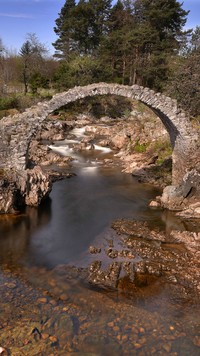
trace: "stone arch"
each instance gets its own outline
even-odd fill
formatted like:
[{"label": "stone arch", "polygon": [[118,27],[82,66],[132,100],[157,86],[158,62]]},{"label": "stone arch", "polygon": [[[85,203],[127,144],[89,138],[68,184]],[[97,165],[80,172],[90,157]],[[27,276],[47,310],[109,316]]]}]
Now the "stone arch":
[{"label": "stone arch", "polygon": [[0,123],[0,134],[1,142],[0,146],[1,162],[1,167],[14,168],[17,170],[25,170],[27,166],[29,145],[33,136],[42,125],[42,123],[50,113],[67,104],[83,98],[98,95],[117,95],[140,101],[152,109],[160,119],[168,132],[173,149],[172,162],[173,160],[172,176],[173,184],[178,186],[191,166],[191,151],[195,149],[196,142],[198,138],[192,127],[189,118],[185,112],[177,105],[177,101],[160,93],[157,93],[152,90],[137,85],[129,86],[116,84],[98,83],[80,87],[72,88],[65,92],[54,95],[50,101],[41,103],[28,109],[23,113],[15,116],[2,119]]}]

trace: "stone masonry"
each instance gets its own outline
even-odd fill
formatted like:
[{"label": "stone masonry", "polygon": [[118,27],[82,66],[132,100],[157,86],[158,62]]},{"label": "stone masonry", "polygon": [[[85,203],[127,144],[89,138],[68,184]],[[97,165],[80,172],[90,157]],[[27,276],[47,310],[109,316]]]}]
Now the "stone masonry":
[{"label": "stone masonry", "polygon": [[179,186],[183,181],[186,174],[196,167],[197,160],[200,155],[198,153],[198,135],[191,125],[188,115],[178,106],[177,101],[160,93],[157,93],[152,90],[137,85],[129,86],[115,84],[99,83],[81,87],[76,87],[65,92],[54,95],[52,99],[47,102],[43,102],[29,108],[25,112],[9,117],[3,118],[0,122],[0,169],[10,169],[18,171],[24,171],[27,169],[29,145],[34,136],[42,126],[44,121],[51,112],[67,104],[83,98],[98,95],[117,95],[129,98],[135,99],[145,104],[152,109],[161,120],[169,135],[173,150],[172,159],[173,163],[172,172],[172,181],[174,186]]}]

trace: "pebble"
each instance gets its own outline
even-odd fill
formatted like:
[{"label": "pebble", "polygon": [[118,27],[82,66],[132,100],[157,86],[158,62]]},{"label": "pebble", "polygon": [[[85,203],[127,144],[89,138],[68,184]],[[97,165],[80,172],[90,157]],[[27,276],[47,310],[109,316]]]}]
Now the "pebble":
[{"label": "pebble", "polygon": [[134,347],[137,349],[141,348],[143,346],[139,343],[134,343]]},{"label": "pebble", "polygon": [[58,341],[57,337],[53,336],[50,336],[49,338],[51,342],[56,343]]},{"label": "pebble", "polygon": [[193,340],[194,345],[200,347],[200,336],[195,336]]},{"label": "pebble", "polygon": [[164,350],[168,353],[171,351],[171,343],[164,343],[166,344],[162,344],[164,345],[162,346]]},{"label": "pebble", "polygon": [[90,246],[89,248],[89,252],[92,254],[97,254],[101,252],[101,248],[96,247],[94,246]]},{"label": "pebble", "polygon": [[121,341],[121,335],[119,334],[118,333],[117,337],[116,337],[118,341]]},{"label": "pebble", "polygon": [[113,329],[113,331],[117,332],[118,330],[119,332],[119,327],[118,326],[114,326]]},{"label": "pebble", "polygon": [[59,298],[60,300],[65,301],[69,300],[69,296],[66,294],[64,293],[60,295]]},{"label": "pebble", "polygon": [[50,279],[49,281],[48,279],[48,284],[53,287],[57,286],[56,285],[56,281],[54,279]]},{"label": "pebble", "polygon": [[49,334],[45,333],[41,333],[43,334],[41,336],[43,340],[45,340],[49,338]]},{"label": "pebble", "polygon": [[144,333],[145,331],[146,330],[142,327],[140,327],[139,330],[140,333]]},{"label": "pebble", "polygon": [[67,307],[63,307],[62,311],[63,309],[63,311],[67,311],[71,308]]},{"label": "pebble", "polygon": [[37,299],[37,303],[42,304],[48,303],[47,302],[47,298],[43,297]]},{"label": "pebble", "polygon": [[17,284],[16,286],[16,283],[12,282],[8,283],[6,283],[6,285],[9,289],[13,289],[16,288]]},{"label": "pebble", "polygon": [[123,335],[122,337],[122,341],[125,342],[128,340],[128,336],[127,335]]},{"label": "pebble", "polygon": [[49,303],[53,306],[56,306],[57,304],[57,302],[56,301],[52,299],[52,301],[51,299]]}]

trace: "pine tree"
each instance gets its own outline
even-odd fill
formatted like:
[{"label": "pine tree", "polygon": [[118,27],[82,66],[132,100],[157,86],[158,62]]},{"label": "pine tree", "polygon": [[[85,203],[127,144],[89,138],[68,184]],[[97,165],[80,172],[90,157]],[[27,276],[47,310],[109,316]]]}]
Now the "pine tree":
[{"label": "pine tree", "polygon": [[157,89],[161,89],[163,82],[167,79],[168,73],[168,60],[173,53],[179,49],[180,41],[180,37],[184,35],[182,29],[186,22],[187,12],[181,8],[182,4],[175,0],[136,0],[134,6],[135,18],[137,26],[136,30],[140,39],[139,57],[140,63],[138,70],[138,75],[142,84]]},{"label": "pine tree", "polygon": [[[77,2],[70,0],[66,0],[59,17],[56,21],[55,31],[58,36],[58,40],[53,44],[57,51],[55,55],[66,61],[73,66],[76,63],[84,63],[85,71],[91,60],[97,60],[106,70],[106,74],[110,73],[113,81],[131,85],[136,84],[148,86],[157,90],[162,90],[169,73],[169,63],[171,56],[178,53],[181,42],[185,35],[182,29],[186,21],[188,12],[182,9],[182,4],[175,0],[119,0],[111,7],[111,0],[80,0]],[[82,60],[76,57],[89,57]],[[65,68],[69,69],[68,64]],[[109,74],[106,78],[110,78]]]},{"label": "pine tree", "polygon": [[44,45],[38,40],[37,36],[33,33],[29,33],[28,35],[27,33],[27,39],[23,44],[19,52],[20,55],[22,59],[23,71],[22,69],[23,77],[24,88],[24,92],[26,95],[28,91],[28,87],[30,80],[31,76],[36,73],[40,73],[41,76],[44,72],[44,58],[48,52]]},{"label": "pine tree", "polygon": [[53,43],[54,48],[55,46],[56,52],[54,56],[60,58],[66,58],[73,47],[72,39],[73,23],[73,18],[71,15],[73,9],[75,8],[76,4],[75,0],[66,0],[66,1],[59,14],[59,17],[55,20],[56,26],[54,27],[54,31],[59,38]]},{"label": "pine tree", "polygon": [[200,28],[198,25],[192,32],[190,38],[187,44],[187,50],[182,51],[178,56],[174,57],[171,66],[171,74],[166,87],[167,94],[173,97],[175,97],[184,109],[190,112],[190,116],[199,117],[200,107],[200,47]]}]

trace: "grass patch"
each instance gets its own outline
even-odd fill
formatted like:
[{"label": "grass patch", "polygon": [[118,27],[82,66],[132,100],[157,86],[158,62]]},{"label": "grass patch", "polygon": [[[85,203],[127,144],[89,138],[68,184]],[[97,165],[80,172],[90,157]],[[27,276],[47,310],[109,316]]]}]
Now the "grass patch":
[{"label": "grass patch", "polygon": [[137,140],[133,148],[133,150],[137,153],[145,153],[147,150],[148,144],[143,144],[138,141],[140,140]]},{"label": "grass patch", "polygon": [[161,140],[157,140],[151,145],[151,149],[153,152],[158,154],[157,164],[161,164],[168,158],[172,155],[172,147],[169,141],[167,140],[163,141]]}]

